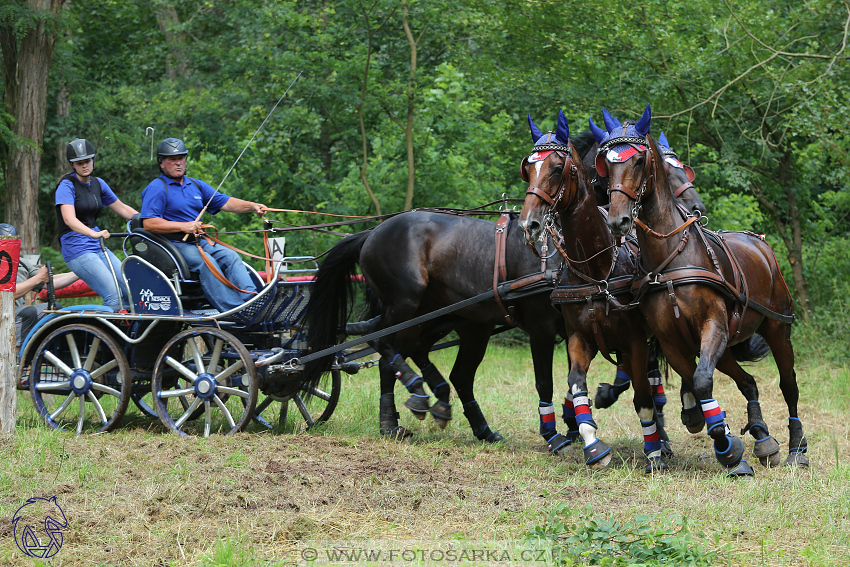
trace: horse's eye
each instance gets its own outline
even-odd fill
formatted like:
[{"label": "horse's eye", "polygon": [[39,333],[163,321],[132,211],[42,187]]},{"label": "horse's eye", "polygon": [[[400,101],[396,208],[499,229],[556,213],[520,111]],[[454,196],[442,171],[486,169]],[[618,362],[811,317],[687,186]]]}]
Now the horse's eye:
[{"label": "horse's eye", "polygon": [[644,158],[641,156],[639,156],[635,163],[635,168],[643,166],[644,162]]}]

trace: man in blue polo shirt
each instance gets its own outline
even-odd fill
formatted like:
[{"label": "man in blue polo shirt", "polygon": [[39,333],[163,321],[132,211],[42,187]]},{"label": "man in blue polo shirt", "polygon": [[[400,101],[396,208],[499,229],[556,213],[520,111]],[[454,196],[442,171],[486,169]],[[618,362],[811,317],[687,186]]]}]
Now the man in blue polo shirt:
[{"label": "man in blue polo shirt", "polygon": [[[141,219],[146,230],[163,235],[170,239],[185,258],[191,271],[198,271],[202,288],[207,299],[220,310],[230,310],[250,299],[257,290],[238,254],[222,245],[212,245],[203,238],[198,241],[208,260],[232,286],[228,286],[217,278],[205,263],[195,241],[195,236],[202,224],[198,217],[205,205],[211,215],[220,211],[240,213],[252,212],[261,216],[266,209],[265,205],[234,198],[215,191],[208,183],[185,176],[188,150],[180,139],[168,138],[158,144],[157,153],[162,175],[150,183],[142,192]],[[188,234],[186,241],[181,240]]]}]

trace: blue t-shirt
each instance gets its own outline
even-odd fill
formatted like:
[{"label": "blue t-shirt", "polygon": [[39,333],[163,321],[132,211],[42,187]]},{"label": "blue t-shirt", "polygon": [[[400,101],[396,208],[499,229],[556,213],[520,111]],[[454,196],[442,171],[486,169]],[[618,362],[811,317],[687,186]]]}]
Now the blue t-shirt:
[{"label": "blue t-shirt", "polygon": [[[71,231],[60,238],[61,251],[63,258],[66,262],[84,254],[92,252],[97,253],[101,251],[99,240],[86,235]],[[63,179],[57,187],[55,195],[55,205],[75,205],[76,194],[73,182]],[[105,207],[119,200],[116,195],[102,178],[97,177],[101,188],[101,201]],[[80,183],[88,188],[92,183]],[[101,230],[96,226],[91,228],[95,231]]]},{"label": "blue t-shirt", "polygon": [[[216,193],[214,188],[202,181],[183,176],[183,186],[176,180],[161,175],[147,186],[142,193],[141,219],[158,218],[169,221],[180,222],[190,222],[195,221],[206,203],[210,202],[207,211],[211,214],[216,214],[229,201],[230,197],[222,193]],[[167,182],[167,191],[163,182]]]}]

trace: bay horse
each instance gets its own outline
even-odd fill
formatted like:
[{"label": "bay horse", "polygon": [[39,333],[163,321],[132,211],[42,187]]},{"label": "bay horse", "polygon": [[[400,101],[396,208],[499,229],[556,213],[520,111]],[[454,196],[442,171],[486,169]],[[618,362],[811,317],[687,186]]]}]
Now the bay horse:
[{"label": "bay horse", "polygon": [[649,103],[637,124],[621,123],[603,108],[605,133],[598,129],[600,148],[597,158],[597,171],[609,177],[610,208],[607,222],[614,235],[628,234],[636,226],[644,275],[633,285],[641,310],[653,334],[658,338],[669,364],[683,379],[683,387],[694,393],[700,409],[718,461],[732,476],[753,474],[743,457],[745,445],[725,424],[725,414],[712,396],[715,367],[733,378],[747,397],[748,422],[742,433],[749,430],[756,440],[754,453],[765,464],[778,464],[779,447],[762,418],[755,379],[736,362],[733,346],[751,342],[755,332],[762,336],[771,349],[780,374],[780,387],[789,410],[789,455],[784,464],[808,466],[807,443],[797,412],[799,394],[794,367],[794,353],[790,338],[794,304],[773,252],[763,237],[747,232],[712,233],[702,228],[697,218],[676,207],[666,176],[661,174],[663,155],[657,143],[648,134],[652,117]]}]

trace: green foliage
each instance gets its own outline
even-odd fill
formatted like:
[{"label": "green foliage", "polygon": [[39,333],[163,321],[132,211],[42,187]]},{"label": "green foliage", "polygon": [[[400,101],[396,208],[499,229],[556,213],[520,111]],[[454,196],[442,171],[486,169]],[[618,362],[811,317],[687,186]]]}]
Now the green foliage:
[{"label": "green foliage", "polygon": [[632,566],[650,567],[673,564],[679,565],[706,566],[715,564],[719,559],[719,552],[710,550],[703,533],[690,533],[686,517],[657,517],[638,515],[632,521],[624,522],[614,519],[601,518],[593,513],[592,506],[587,506],[583,511],[574,509],[567,504],[562,504],[551,510],[545,523],[534,527],[525,538],[537,542],[545,541],[551,543],[553,556],[561,565],[597,565],[609,567]]}]

